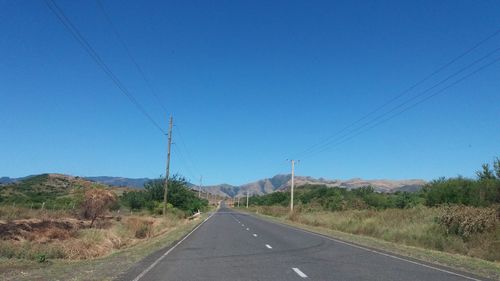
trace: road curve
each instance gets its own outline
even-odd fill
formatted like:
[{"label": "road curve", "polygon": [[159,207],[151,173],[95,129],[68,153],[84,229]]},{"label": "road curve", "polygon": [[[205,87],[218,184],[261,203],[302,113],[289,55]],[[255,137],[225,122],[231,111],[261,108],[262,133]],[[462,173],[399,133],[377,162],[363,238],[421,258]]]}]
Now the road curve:
[{"label": "road curve", "polygon": [[117,279],[119,280],[150,281],[168,280],[205,281],[216,280],[220,281],[247,280],[381,280],[428,280],[486,280],[469,274],[361,247],[284,225],[275,223],[223,207],[173,247],[160,251],[148,257]]}]

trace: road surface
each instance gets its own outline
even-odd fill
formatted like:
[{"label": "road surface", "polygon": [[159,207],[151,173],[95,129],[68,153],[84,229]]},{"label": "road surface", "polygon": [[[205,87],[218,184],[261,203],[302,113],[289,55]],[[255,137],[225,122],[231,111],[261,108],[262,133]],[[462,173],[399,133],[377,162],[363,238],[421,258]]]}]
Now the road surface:
[{"label": "road surface", "polygon": [[291,227],[275,223],[223,207],[174,246],[163,250],[145,259],[118,279],[121,280],[151,281],[164,280],[184,280],[188,281],[201,280],[205,281],[214,280],[222,281],[245,280],[270,280],[274,281],[287,280],[425,280],[484,280],[465,273],[361,247]]}]

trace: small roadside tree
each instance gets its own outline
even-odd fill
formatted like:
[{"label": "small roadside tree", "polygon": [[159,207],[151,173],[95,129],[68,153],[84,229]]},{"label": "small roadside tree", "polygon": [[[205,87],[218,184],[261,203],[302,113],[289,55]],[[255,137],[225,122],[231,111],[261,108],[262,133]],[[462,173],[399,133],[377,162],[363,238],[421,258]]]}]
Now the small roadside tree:
[{"label": "small roadside tree", "polygon": [[84,200],[82,206],[82,216],[87,219],[91,219],[91,229],[95,221],[98,217],[102,217],[110,208],[116,201],[116,195],[111,191],[103,189],[96,188],[92,188],[85,192]]}]

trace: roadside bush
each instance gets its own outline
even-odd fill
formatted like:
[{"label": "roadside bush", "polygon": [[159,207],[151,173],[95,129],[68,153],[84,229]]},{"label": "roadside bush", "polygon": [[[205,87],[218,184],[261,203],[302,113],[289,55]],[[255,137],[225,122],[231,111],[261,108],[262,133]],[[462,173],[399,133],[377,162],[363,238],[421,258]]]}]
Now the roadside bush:
[{"label": "roadside bush", "polygon": [[147,193],[143,191],[132,191],[130,192],[124,192],[120,199],[122,203],[130,208],[130,209],[135,210],[141,210],[139,209],[145,208],[148,201]]},{"label": "roadside bush", "polygon": [[38,254],[37,256],[37,260],[39,263],[43,263],[47,261],[47,258],[45,254]]},{"label": "roadside bush", "polygon": [[442,214],[438,219],[438,222],[445,227],[448,234],[456,234],[466,240],[470,238],[472,234],[486,232],[494,230],[496,225],[498,222],[498,218],[497,211],[492,208],[477,208],[466,206],[455,205],[444,207]]},{"label": "roadside bush", "polygon": [[[147,207],[151,214],[158,215],[162,215],[163,213],[163,202],[155,201],[150,201],[147,205]],[[173,209],[173,205],[169,203],[167,203],[167,210],[169,210]]]},{"label": "roadside bush", "polygon": [[116,195],[111,191],[103,189],[93,188],[85,191],[85,197],[84,201],[82,205],[82,215],[84,218],[91,219],[90,227],[92,227],[94,223],[97,218],[104,215],[116,201]]},{"label": "roadside bush", "polygon": [[135,238],[143,239],[144,238],[151,237],[153,233],[153,222],[149,220],[137,217],[132,217],[127,219],[126,223],[126,227],[132,232]]},{"label": "roadside bush", "polygon": [[144,223],[136,230],[135,235],[135,237],[138,238],[142,239],[148,237],[150,237],[152,232],[152,223]]}]

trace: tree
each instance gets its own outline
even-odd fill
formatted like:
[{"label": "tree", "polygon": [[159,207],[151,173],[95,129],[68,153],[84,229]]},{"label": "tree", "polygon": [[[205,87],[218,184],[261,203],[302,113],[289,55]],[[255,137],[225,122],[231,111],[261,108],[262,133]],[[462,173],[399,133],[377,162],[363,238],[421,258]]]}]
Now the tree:
[{"label": "tree", "polygon": [[[188,183],[185,178],[179,175],[173,175],[168,182],[168,189],[167,193],[168,203],[172,204],[176,208],[186,211],[193,212],[203,209],[208,205],[208,201],[203,199],[198,198],[194,192],[188,188]],[[154,201],[163,202],[164,184],[164,179],[155,179],[147,182],[145,186],[148,200],[152,203]],[[155,204],[150,204],[151,208],[155,206]]]},{"label": "tree", "polygon": [[84,200],[82,206],[82,213],[83,217],[87,219],[91,219],[91,229],[94,223],[97,218],[103,216],[116,201],[116,195],[111,191],[103,189],[96,188],[92,188],[85,192]]},{"label": "tree", "polygon": [[[492,170],[490,169],[489,164],[486,163],[482,165],[482,171],[477,171],[476,174],[479,178],[481,180],[486,180],[495,179],[495,176]],[[497,163],[493,164],[496,165],[496,164]]]},{"label": "tree", "polygon": [[139,210],[140,209],[144,208],[146,205],[147,200],[147,196],[146,192],[142,191],[133,191],[129,192],[124,192],[121,198],[122,202],[126,205],[131,209]]},{"label": "tree", "polygon": [[500,179],[500,158],[496,157],[496,159],[495,159],[493,164],[494,168],[494,172],[495,172],[497,178]]},{"label": "tree", "polygon": [[[156,201],[163,201],[164,187],[164,179],[161,178],[157,179],[150,180],[144,184],[144,187],[149,198],[148,199]],[[170,181],[175,181],[177,176],[175,175],[170,179],[169,180],[169,184],[170,186]]]}]

